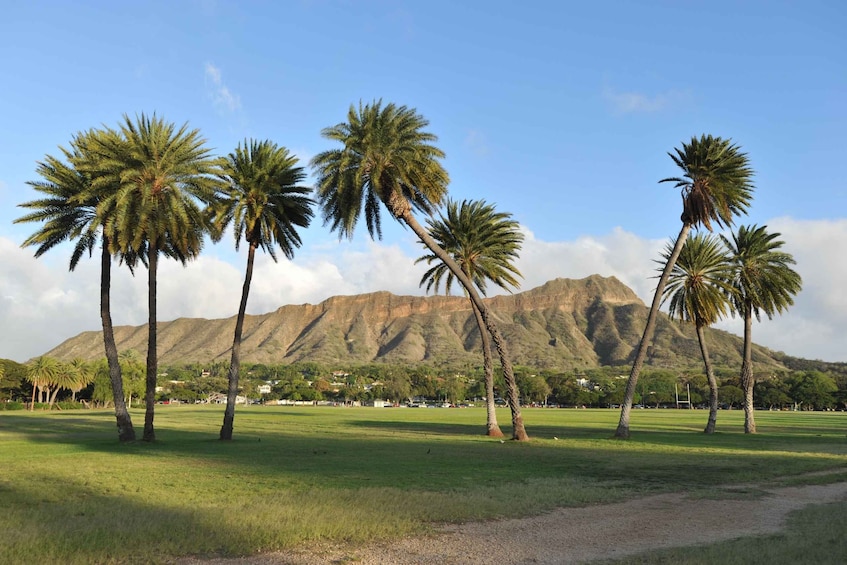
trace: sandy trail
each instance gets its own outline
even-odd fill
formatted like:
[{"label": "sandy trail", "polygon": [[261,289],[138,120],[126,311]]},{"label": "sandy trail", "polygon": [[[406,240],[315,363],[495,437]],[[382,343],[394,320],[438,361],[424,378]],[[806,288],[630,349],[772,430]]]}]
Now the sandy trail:
[{"label": "sandy trail", "polygon": [[239,559],[187,560],[182,564],[227,565],[311,565],[329,564],[388,565],[464,564],[473,565],[550,564],[582,563],[598,559],[618,558],[652,549],[706,544],[740,537],[778,532],[782,528],[789,513],[808,505],[847,500],[847,481],[833,484],[775,488],[761,487],[764,496],[753,498],[744,495],[716,500],[694,499],[679,493],[656,495],[620,503],[559,509],[541,516],[444,526],[431,535],[351,548],[325,546],[298,551],[268,554]]}]

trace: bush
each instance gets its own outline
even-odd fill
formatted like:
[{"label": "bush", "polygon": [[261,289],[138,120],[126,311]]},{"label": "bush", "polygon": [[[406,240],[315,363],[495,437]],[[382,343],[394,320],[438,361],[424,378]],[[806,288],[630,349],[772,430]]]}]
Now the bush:
[{"label": "bush", "polygon": [[60,401],[55,404],[62,410],[73,410],[85,408],[83,404],[79,402],[65,401]]},{"label": "bush", "polygon": [[25,407],[25,403],[16,401],[12,401],[10,402],[0,402],[0,411],[15,410],[23,410]]}]

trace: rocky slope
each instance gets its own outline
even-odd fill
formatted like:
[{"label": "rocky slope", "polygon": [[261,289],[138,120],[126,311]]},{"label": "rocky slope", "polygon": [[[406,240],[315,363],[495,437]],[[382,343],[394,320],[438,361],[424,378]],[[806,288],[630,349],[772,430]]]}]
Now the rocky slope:
[{"label": "rocky slope", "polygon": [[[241,355],[246,362],[287,363],[306,360],[328,363],[358,364],[371,362],[449,364],[480,363],[480,339],[469,304],[466,298],[453,296],[397,296],[387,292],[332,297],[319,304],[288,305],[268,314],[246,316]],[[630,363],[644,327],[648,309],[633,291],[616,279],[595,275],[581,280],[557,279],[525,292],[486,299],[505,338],[515,364],[546,368],[592,367],[602,365],[625,365]],[[160,364],[228,360],[236,318],[222,319],[181,319],[159,323],[158,339]],[[675,323],[661,316],[647,363],[671,367],[697,366],[701,363],[698,344],[692,327]],[[45,354],[64,359],[79,357],[92,360],[103,357],[102,332],[83,332]],[[711,330],[707,333],[714,362],[718,365],[740,365],[741,339],[725,332]],[[146,326],[115,328],[115,335],[119,350],[133,349],[146,354]],[[769,350],[755,346],[755,361],[765,365],[780,365]]]}]

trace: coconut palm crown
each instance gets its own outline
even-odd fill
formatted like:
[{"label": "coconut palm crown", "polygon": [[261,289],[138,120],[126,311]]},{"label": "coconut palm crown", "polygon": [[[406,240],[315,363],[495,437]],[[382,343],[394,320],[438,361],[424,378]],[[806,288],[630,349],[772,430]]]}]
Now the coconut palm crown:
[{"label": "coconut palm crown", "polygon": [[746,213],[751,201],[754,188],[752,181],[753,171],[749,164],[747,155],[729,140],[702,134],[700,138],[692,137],[691,143],[683,143],[682,148],[675,148],[675,153],[668,153],[672,160],[685,174],[681,177],[673,177],[662,179],[659,183],[674,182],[676,188],[680,188],[683,202],[682,223],[694,226],[701,225],[712,232],[712,221],[721,227],[729,227],[733,225],[733,217]]},{"label": "coconut palm crown", "polygon": [[222,179],[226,185],[217,220],[219,227],[233,223],[236,251],[240,248],[242,239],[249,245],[254,245],[269,254],[273,260],[277,261],[276,247],[280,249],[286,258],[292,259],[295,249],[303,243],[296,229],[308,227],[314,214],[312,208],[314,201],[308,196],[312,188],[303,185],[306,175],[303,167],[297,166],[298,159],[287,150],[270,141],[246,140],[221,162]]},{"label": "coconut palm crown", "polygon": [[[728,257],[717,237],[699,233],[686,240],[675,264],[663,293],[663,301],[668,301],[670,317],[701,326],[710,326],[729,314],[729,303],[728,298],[733,292],[729,280],[731,276],[731,268]],[[673,249],[672,244],[668,244],[662,255],[662,270]]]},{"label": "coconut palm crown", "polygon": [[[473,282],[482,295],[486,295],[486,286],[488,281],[506,290],[519,286],[518,278],[523,276],[515,265],[524,237],[520,231],[518,222],[511,220],[511,214],[496,211],[494,206],[483,201],[463,201],[460,206],[456,201],[448,200],[446,206],[446,215],[437,220],[431,219],[427,220],[429,232],[442,248],[453,256],[464,272]],[[434,290],[438,294],[442,280],[448,296],[455,281],[453,273],[432,253],[419,258],[416,262],[437,263],[422,276],[421,285],[426,284],[426,291]]]},{"label": "coconut palm crown", "polygon": [[312,159],[312,164],[317,174],[317,193],[326,223],[342,237],[352,238],[359,216],[364,215],[369,235],[378,239],[382,238],[380,203],[384,203],[394,217],[399,220],[404,212],[412,208],[429,215],[440,205],[447,192],[449,177],[439,160],[444,158],[444,153],[432,143],[438,140],[435,135],[422,130],[430,123],[413,109],[391,103],[383,106],[381,100],[370,104],[351,106],[348,112],[348,121],[323,129],[322,134],[325,138],[340,142],[343,147],[322,152]]}]

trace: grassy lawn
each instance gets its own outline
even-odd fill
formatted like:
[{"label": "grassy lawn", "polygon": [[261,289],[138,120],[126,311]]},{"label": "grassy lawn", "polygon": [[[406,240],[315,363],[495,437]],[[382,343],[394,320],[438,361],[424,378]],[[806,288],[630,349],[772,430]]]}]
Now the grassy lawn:
[{"label": "grassy lawn", "polygon": [[[617,410],[526,409],[524,415],[531,443],[502,442],[484,437],[484,409],[429,409],[293,407],[238,407],[234,442],[223,443],[216,440],[224,407],[190,406],[158,406],[156,420],[158,442],[118,445],[112,412],[0,413],[0,532],[0,563],[67,563],[164,562],[182,555],[241,555],[285,548],[316,540],[361,542],[423,532],[434,524],[538,513],[553,507],[617,501],[647,493],[696,490],[706,497],[715,485],[788,479],[810,471],[847,469],[847,413],[757,413],[758,435],[744,436],[742,411],[722,411],[719,416],[717,435],[702,435],[706,411],[638,410],[632,416],[633,439],[625,442],[611,439],[619,414]],[[143,414],[136,410],[132,416],[140,432]],[[510,421],[507,409],[497,414],[502,424]]]}]

